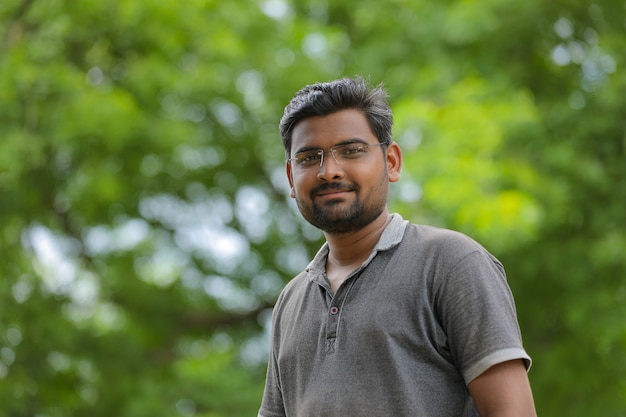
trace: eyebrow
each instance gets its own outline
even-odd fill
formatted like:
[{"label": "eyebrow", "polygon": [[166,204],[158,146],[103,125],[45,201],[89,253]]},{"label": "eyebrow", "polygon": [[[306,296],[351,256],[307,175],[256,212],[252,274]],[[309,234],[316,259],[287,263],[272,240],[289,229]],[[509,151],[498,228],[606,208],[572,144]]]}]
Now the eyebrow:
[{"label": "eyebrow", "polygon": [[[347,139],[339,142],[331,146],[332,147],[351,144],[356,143],[361,143],[367,146],[368,142],[363,139],[359,138],[350,138],[352,139]],[[324,149],[320,147],[308,146],[303,146],[293,153],[297,154],[310,151],[318,151]]]}]

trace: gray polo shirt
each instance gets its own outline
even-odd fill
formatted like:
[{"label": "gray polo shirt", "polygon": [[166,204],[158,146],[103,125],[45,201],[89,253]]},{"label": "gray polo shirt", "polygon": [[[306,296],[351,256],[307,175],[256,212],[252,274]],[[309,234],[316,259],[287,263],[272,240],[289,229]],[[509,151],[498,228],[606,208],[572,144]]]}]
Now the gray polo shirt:
[{"label": "gray polo shirt", "polygon": [[328,245],[324,245],[307,268],[285,287],[274,308],[271,349],[265,391],[259,417],[404,416],[478,416],[466,385],[490,367],[504,361],[521,358],[530,366],[530,358],[523,349],[513,300],[501,263],[469,237],[453,231],[408,223],[395,213],[369,258],[333,294],[325,274]]}]

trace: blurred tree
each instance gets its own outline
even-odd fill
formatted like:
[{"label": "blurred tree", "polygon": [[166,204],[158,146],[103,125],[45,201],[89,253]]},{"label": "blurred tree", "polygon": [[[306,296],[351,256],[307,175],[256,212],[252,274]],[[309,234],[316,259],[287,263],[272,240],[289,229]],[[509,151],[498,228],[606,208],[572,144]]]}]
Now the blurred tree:
[{"label": "blurred tree", "polygon": [[293,92],[307,83],[360,73],[388,86],[396,116],[395,137],[405,151],[404,179],[394,188],[393,207],[409,219],[459,229],[477,238],[506,263],[527,346],[536,363],[530,374],[540,415],[621,416],[626,408],[626,215],[626,101],[624,2],[601,0],[594,3],[521,1],[320,1],[107,1],[7,0],[0,7],[0,234],[0,408],[6,416],[254,416],[262,391],[270,309],[284,282],[301,269],[320,244],[320,234],[302,221],[287,197],[282,148],[275,125]]}]

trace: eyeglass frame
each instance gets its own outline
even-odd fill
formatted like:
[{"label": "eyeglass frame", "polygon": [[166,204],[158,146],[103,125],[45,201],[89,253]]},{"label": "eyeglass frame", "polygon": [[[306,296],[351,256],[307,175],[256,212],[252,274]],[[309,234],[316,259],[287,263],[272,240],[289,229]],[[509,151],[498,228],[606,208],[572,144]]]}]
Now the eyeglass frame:
[{"label": "eyeglass frame", "polygon": [[[337,144],[325,150],[320,148],[318,149],[307,149],[297,152],[294,157],[286,159],[286,162],[294,167],[305,171],[310,169],[323,167],[326,153],[330,153],[337,164],[342,165],[335,155],[335,149],[357,144],[362,148],[366,150],[370,148],[379,146],[381,147],[390,145],[393,141],[389,140],[374,144],[370,144],[361,140],[355,140]],[[307,153],[309,152],[316,152],[316,155],[321,156],[319,165],[312,165],[309,167],[303,167],[297,164],[292,163],[292,161],[296,161],[298,154]]]}]

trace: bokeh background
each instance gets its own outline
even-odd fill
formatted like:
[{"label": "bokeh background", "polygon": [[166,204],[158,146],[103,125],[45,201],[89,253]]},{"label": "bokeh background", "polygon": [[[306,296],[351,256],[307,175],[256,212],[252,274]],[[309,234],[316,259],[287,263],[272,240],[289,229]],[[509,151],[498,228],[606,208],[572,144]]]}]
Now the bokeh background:
[{"label": "bokeh background", "polygon": [[277,123],[288,100],[303,85],[357,74],[386,85],[395,114],[394,136],[405,152],[403,178],[393,186],[391,208],[410,220],[460,230],[480,241],[506,265],[526,345],[535,362],[529,374],[540,416],[626,417],[626,5],[623,0],[439,0],[182,0],[1,0],[0,11],[0,416],[238,417],[256,415],[263,388],[271,308],[282,286],[305,265],[321,243],[321,233],[304,223],[289,199]]}]

